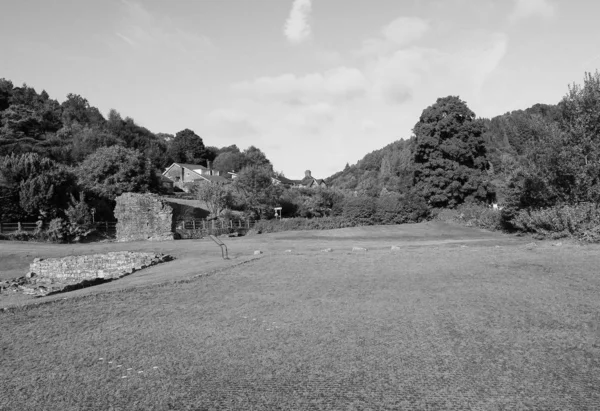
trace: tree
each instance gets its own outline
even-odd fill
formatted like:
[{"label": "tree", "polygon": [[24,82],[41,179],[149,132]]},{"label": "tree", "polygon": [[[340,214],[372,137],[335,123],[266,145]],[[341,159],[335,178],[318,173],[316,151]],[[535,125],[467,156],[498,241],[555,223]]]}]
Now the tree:
[{"label": "tree", "polygon": [[103,129],[96,127],[83,126],[75,122],[69,129],[72,141],[72,148],[71,153],[72,157],[76,162],[80,162],[101,147],[108,147],[114,145],[119,144],[120,140],[113,134]]},{"label": "tree", "polygon": [[0,112],[1,112],[9,107],[13,88],[13,83],[10,81],[0,77]]},{"label": "tree", "polygon": [[231,207],[233,201],[230,187],[222,184],[206,182],[199,182],[194,184],[192,189],[198,200],[205,203],[211,215],[215,217],[219,216],[222,211]]},{"label": "tree", "polygon": [[169,146],[168,153],[175,163],[176,162],[205,165],[206,165],[206,150],[202,138],[189,129],[185,129],[177,133],[170,143]]},{"label": "tree", "polygon": [[439,98],[435,104],[425,109],[413,130],[415,135],[414,158],[415,167],[413,180],[415,192],[425,198],[432,207],[453,207],[467,200],[492,201],[494,193],[487,176],[488,163],[483,137],[484,126],[481,121],[475,119],[475,115],[459,97],[450,96],[445,98]]},{"label": "tree", "polygon": [[157,177],[149,159],[138,151],[118,146],[104,147],[100,148],[86,158],[78,168],[79,183],[87,190],[98,196],[113,200],[119,195],[125,192],[137,192],[142,193],[156,190],[158,186]]},{"label": "tree", "polygon": [[266,167],[272,170],[272,166],[271,162],[267,158],[265,154],[261,150],[254,146],[250,146],[248,149],[244,150],[243,155],[244,153],[245,161],[244,166],[262,167]]},{"label": "tree", "polygon": [[0,207],[0,219],[24,218],[28,219],[39,218],[50,219],[63,214],[64,210],[68,205],[71,194],[76,191],[76,177],[63,166],[49,159],[34,153],[27,153],[20,155],[13,155],[0,158],[0,194],[2,207]]},{"label": "tree", "polygon": [[600,201],[600,72],[596,71],[594,74],[585,73],[583,86],[575,84],[569,87],[569,91],[559,105],[562,115],[561,127],[565,132],[561,155],[566,161],[571,170],[567,171],[572,180],[572,190],[569,200],[571,202],[591,201],[595,202]]},{"label": "tree", "polygon": [[243,154],[238,152],[227,151],[221,153],[216,157],[214,161],[213,168],[225,172],[236,171],[240,171],[243,167],[245,163],[245,158]]},{"label": "tree", "polygon": [[268,167],[251,166],[243,169],[235,180],[234,186],[242,197],[247,212],[251,214],[256,218],[261,218],[273,216],[273,209],[276,205],[281,193],[281,188],[272,184],[272,170]]}]

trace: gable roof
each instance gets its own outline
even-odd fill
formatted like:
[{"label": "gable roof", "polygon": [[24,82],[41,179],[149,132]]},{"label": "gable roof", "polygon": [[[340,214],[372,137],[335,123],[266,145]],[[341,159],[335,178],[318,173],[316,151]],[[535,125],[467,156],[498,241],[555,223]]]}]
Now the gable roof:
[{"label": "gable roof", "polygon": [[291,184],[289,185],[297,184],[298,182],[298,180],[292,180],[282,176],[280,177],[276,177],[274,178],[284,184]]},{"label": "gable roof", "polygon": [[[201,165],[188,164],[180,163],[174,163],[167,167],[166,169],[162,174],[162,175],[166,175],[169,171],[170,169],[176,165],[189,170],[190,171],[198,175],[199,176],[201,176],[201,171],[206,171],[209,169]],[[195,170],[200,170],[200,172],[199,172]]]},{"label": "gable roof", "polygon": [[201,170],[208,170],[208,168],[204,166],[200,165],[189,164],[181,163],[172,163],[175,164],[193,171],[194,170],[200,169]]}]

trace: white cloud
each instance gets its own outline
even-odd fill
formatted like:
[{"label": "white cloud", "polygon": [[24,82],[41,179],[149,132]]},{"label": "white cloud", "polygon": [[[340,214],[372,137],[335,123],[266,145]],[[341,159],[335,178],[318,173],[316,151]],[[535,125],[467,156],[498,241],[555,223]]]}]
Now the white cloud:
[{"label": "white cloud", "polygon": [[556,5],[547,0],[515,0],[515,6],[509,18],[512,23],[529,17],[538,16],[548,19],[553,18],[556,12]]},{"label": "white cloud", "polygon": [[400,17],[383,28],[382,33],[385,38],[399,45],[409,44],[422,37],[429,29],[429,24],[424,20],[414,17]]},{"label": "white cloud", "polygon": [[[324,177],[338,171],[348,162],[354,162],[369,152],[400,138],[408,138],[423,109],[434,103],[439,96],[458,95],[477,113],[481,100],[481,90],[496,71],[506,53],[508,42],[507,35],[482,32],[469,36],[469,43],[462,41],[464,33],[456,36],[457,41],[446,42],[437,47],[424,47],[413,44],[430,29],[428,23],[399,19],[382,28],[378,41],[384,46],[371,49],[368,53],[359,53],[353,65],[341,65],[336,68],[302,75],[289,73],[271,77],[262,77],[232,85],[231,90],[237,102],[235,106],[262,126],[256,137],[256,144],[272,148],[267,154],[273,156],[276,168],[283,168],[292,177],[301,175],[302,169],[311,168],[315,175]],[[239,143],[235,135],[230,135],[229,144]],[[276,159],[285,159],[282,165]]]},{"label": "white cloud", "polygon": [[430,26],[428,22],[422,19],[415,17],[399,17],[387,25],[382,28],[380,37],[364,40],[360,54],[371,55],[383,54],[394,50],[401,46],[405,46],[413,43],[421,38],[430,30]]},{"label": "white cloud", "polygon": [[310,15],[312,8],[311,0],[294,0],[290,14],[284,26],[284,34],[289,41],[296,44],[306,41],[311,36]]},{"label": "white cloud", "polygon": [[275,77],[263,77],[255,80],[238,83],[231,86],[234,92],[253,99],[263,101],[274,101],[294,105],[315,103],[324,99],[349,100],[361,96],[367,88],[366,80],[362,72],[355,68],[340,67],[320,73],[313,73],[301,76],[289,73]]},{"label": "white cloud", "polygon": [[240,137],[253,136],[258,133],[259,126],[252,121],[247,113],[234,109],[217,109],[210,112],[208,118],[210,131],[220,137]]},{"label": "white cloud", "polygon": [[121,0],[121,21],[115,35],[128,45],[138,55],[151,56],[155,59],[158,54],[163,59],[183,60],[187,62],[199,62],[205,57],[207,52],[214,48],[213,44],[208,37],[189,31],[184,30],[168,18],[154,15],[140,3],[133,1]]}]

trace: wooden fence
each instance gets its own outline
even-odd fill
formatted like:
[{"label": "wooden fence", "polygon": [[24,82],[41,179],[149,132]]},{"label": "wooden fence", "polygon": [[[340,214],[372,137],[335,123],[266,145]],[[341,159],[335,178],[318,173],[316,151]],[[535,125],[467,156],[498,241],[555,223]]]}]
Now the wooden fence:
[{"label": "wooden fence", "polygon": [[[249,219],[243,220],[239,219],[235,220],[218,220],[196,219],[177,220],[175,228],[175,232],[179,234],[181,238],[198,238],[205,237],[209,235],[219,235],[233,233],[244,234],[255,225],[255,221]],[[0,222],[0,233],[29,232],[34,232],[39,228],[37,222]],[[116,236],[116,221],[95,222],[95,229],[110,236]],[[48,229],[48,223],[44,223],[40,228]]]},{"label": "wooden fence", "polygon": [[[48,223],[42,223],[41,228],[37,222],[0,222],[0,233],[27,232],[34,232],[39,228],[44,229],[48,229]],[[116,221],[107,221],[105,222],[96,222],[95,225],[96,230],[112,235],[116,234]]]},{"label": "wooden fence", "polygon": [[250,219],[244,220],[218,220],[196,219],[187,219],[185,220],[179,220],[176,224],[175,232],[182,238],[201,238],[210,235],[217,235],[236,233],[242,235],[244,234],[255,225],[255,221]]}]

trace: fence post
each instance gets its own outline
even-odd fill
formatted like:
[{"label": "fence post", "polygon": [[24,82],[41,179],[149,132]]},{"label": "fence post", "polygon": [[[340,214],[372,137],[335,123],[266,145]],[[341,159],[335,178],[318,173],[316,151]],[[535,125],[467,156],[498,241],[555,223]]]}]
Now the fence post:
[{"label": "fence post", "polygon": [[247,226],[247,228],[250,228],[250,220],[248,219],[246,220]]},{"label": "fence post", "polygon": [[19,232],[22,231],[22,227],[21,222],[19,222],[17,223],[18,227],[18,230]]},{"label": "fence post", "polygon": [[105,221],[105,230],[107,234],[108,232],[108,221]]},{"label": "fence post", "polygon": [[193,230],[196,230],[196,224],[195,219],[192,220],[193,224]]},{"label": "fence post", "polygon": [[2,233],[2,222],[0,222],[0,233]]}]

